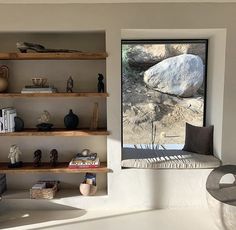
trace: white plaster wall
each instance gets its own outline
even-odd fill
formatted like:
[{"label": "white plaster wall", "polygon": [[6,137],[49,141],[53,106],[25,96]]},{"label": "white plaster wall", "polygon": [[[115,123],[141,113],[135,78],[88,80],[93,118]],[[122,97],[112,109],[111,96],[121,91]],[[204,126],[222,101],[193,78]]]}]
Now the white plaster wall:
[{"label": "white plaster wall", "polygon": [[[212,76],[212,94],[207,101],[211,104],[211,112],[208,117],[208,123],[217,126],[217,135],[215,146],[216,150],[225,162],[236,163],[236,157],[234,153],[235,131],[236,125],[234,120],[236,116],[236,109],[234,105],[236,96],[234,70],[236,55],[235,36],[236,38],[235,18],[236,4],[175,4],[121,4],[111,5],[107,4],[93,5],[23,5],[1,5],[0,10],[0,31],[73,31],[106,30],[106,49],[109,55],[106,66],[107,88],[110,95],[107,101],[107,119],[108,129],[112,132],[107,141],[108,166],[114,171],[108,175],[108,198],[96,199],[96,202],[86,199],[86,202],[76,202],[80,207],[97,208],[130,208],[139,209],[159,207],[198,206],[205,206],[205,180],[210,170],[124,170],[120,170],[121,150],[120,95],[120,80],[121,72],[120,51],[121,29],[146,29],[151,30],[170,29],[204,29],[208,30],[219,29],[227,29],[225,73],[223,59],[215,59],[217,63],[212,63],[208,68],[219,66],[220,73],[216,70],[209,69]],[[213,48],[218,51],[211,55],[224,56],[224,49],[216,42]],[[222,32],[218,40],[224,42],[226,32]]]}]

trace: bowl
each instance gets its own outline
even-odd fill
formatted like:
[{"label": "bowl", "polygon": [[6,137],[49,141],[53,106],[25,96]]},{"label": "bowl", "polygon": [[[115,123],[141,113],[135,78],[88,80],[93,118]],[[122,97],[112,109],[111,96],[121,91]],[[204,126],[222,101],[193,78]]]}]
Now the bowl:
[{"label": "bowl", "polygon": [[32,82],[34,86],[42,87],[45,86],[46,82],[47,82],[47,78],[32,78]]},{"label": "bowl", "polygon": [[82,195],[87,196],[91,196],[95,194],[97,190],[97,186],[89,184],[83,183],[81,183],[80,186],[80,191]]}]

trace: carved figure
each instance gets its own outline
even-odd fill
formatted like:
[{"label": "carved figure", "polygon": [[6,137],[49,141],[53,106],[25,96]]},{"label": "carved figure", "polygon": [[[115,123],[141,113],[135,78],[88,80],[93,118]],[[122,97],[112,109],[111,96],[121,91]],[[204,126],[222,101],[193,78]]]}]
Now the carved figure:
[{"label": "carved figure", "polygon": [[73,91],[73,80],[71,76],[70,76],[67,81],[67,85],[66,90],[67,93],[72,93]]},{"label": "carved figure", "polygon": [[53,168],[54,167],[57,165],[58,159],[58,153],[56,149],[52,149],[50,153],[50,164]]},{"label": "carved figure", "polygon": [[53,125],[54,124],[49,123],[51,119],[51,116],[49,112],[45,110],[44,110],[40,117],[38,119],[39,124],[37,126],[39,131],[47,131],[51,130],[51,129]]},{"label": "carved figure", "polygon": [[8,157],[10,159],[10,163],[9,167],[21,167],[22,165],[22,161],[20,161],[20,155],[22,155],[22,153],[17,145],[12,145],[10,148],[10,149]]},{"label": "carved figure", "polygon": [[100,72],[98,75],[98,85],[97,86],[99,94],[100,93],[104,92],[104,85],[103,80],[104,78],[102,74]]},{"label": "carved figure", "polygon": [[41,160],[42,154],[41,150],[36,150],[34,153],[34,165],[35,167],[39,167],[41,164]]}]

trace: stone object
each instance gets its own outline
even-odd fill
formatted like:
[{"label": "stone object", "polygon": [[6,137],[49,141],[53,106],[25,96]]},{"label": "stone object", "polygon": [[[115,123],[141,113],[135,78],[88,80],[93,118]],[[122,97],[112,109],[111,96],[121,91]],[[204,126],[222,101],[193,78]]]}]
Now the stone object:
[{"label": "stone object", "polygon": [[73,91],[73,80],[71,76],[70,76],[67,81],[67,85],[66,90],[67,93],[72,93]]},{"label": "stone object", "polygon": [[[224,230],[235,230],[236,222],[236,165],[224,165],[214,169],[209,175],[207,179],[206,185],[207,193],[207,200],[210,211],[213,217],[218,228]],[[227,174],[232,174],[235,180],[232,184],[220,184],[221,178]]]},{"label": "stone object", "polygon": [[24,130],[24,122],[20,117],[16,116],[15,118],[14,116],[15,128],[15,132],[19,132]]},{"label": "stone object", "polygon": [[72,109],[70,109],[69,112],[70,113],[66,115],[64,119],[64,123],[66,128],[70,130],[76,129],[79,123],[79,119],[77,115],[73,113]]},{"label": "stone object", "polygon": [[6,191],[7,187],[6,178],[6,174],[0,174],[0,195]]},{"label": "stone object", "polygon": [[103,84],[104,77],[100,72],[98,75],[98,86],[97,84],[98,93],[104,93],[104,89],[105,91],[104,86],[104,82]]},{"label": "stone object", "polygon": [[9,69],[6,65],[2,65],[1,67],[0,65],[0,93],[5,92],[7,90],[8,86],[9,70]]},{"label": "stone object", "polygon": [[50,163],[51,167],[56,167],[58,162],[58,151],[56,149],[52,149],[50,153]]},{"label": "stone object", "polygon": [[42,154],[41,150],[36,150],[34,153],[34,165],[35,167],[39,167],[41,164],[41,160]]},{"label": "stone object", "polygon": [[200,57],[195,55],[189,54],[183,54],[174,57],[168,58],[153,66],[144,72],[144,81],[148,87],[161,92],[170,94],[182,97],[192,97],[197,91],[201,86],[203,82],[203,78],[204,70],[202,61]]},{"label": "stone object", "polygon": [[37,125],[38,131],[50,131],[53,125],[53,124],[50,123],[51,117],[50,113],[48,111],[44,110],[40,117],[38,119],[39,124]]}]

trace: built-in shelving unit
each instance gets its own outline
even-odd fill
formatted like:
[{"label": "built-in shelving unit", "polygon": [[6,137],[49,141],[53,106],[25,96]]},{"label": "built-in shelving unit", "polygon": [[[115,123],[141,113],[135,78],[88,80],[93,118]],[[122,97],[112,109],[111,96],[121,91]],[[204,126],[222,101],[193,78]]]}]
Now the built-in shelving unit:
[{"label": "built-in shelving unit", "polygon": [[[81,128],[74,130],[68,130],[64,128],[54,128],[49,131],[39,131],[35,128],[25,128],[23,131],[17,132],[0,133],[0,138],[5,136],[7,141],[14,144],[17,137],[37,137],[31,139],[33,143],[32,151],[27,150],[22,154],[24,155],[23,166],[19,168],[9,168],[6,149],[1,152],[6,152],[5,157],[1,157],[0,168],[0,172],[9,175],[6,177],[11,179],[9,189],[2,196],[3,199],[18,200],[26,200],[30,199],[31,180],[35,183],[43,176],[49,175],[50,178],[55,178],[61,182],[57,193],[55,199],[73,198],[74,197],[88,201],[107,197],[107,173],[111,172],[106,162],[101,162],[99,167],[68,169],[69,162],[75,147],[75,143],[78,139],[78,149],[91,147],[91,151],[97,151],[98,155],[102,161],[106,161],[106,138],[110,133],[106,128],[105,118],[106,116],[106,98],[110,96],[107,92],[101,93],[97,93],[97,74],[101,73],[105,75],[105,61],[108,56],[107,52],[82,52],[81,51],[64,53],[60,52],[44,53],[31,52],[27,53],[13,52],[0,52],[0,61],[10,69],[9,86],[9,91],[4,93],[0,93],[0,98],[3,102],[4,107],[10,105],[15,107],[19,112],[19,116],[31,127],[35,125],[32,121],[39,110],[51,108],[53,102],[56,106],[53,114],[56,118],[55,124],[59,124],[58,127],[63,127],[60,120],[65,112],[71,108],[75,114],[79,115],[80,123],[80,127],[88,127],[92,113],[89,108],[95,103],[99,103],[99,117],[101,112],[100,127],[105,127],[94,130],[87,128]],[[57,148],[57,144],[60,146],[64,145],[62,151],[58,146],[59,154],[59,161],[57,167],[52,167],[48,162],[42,163],[40,167],[35,167],[34,163],[25,161],[32,161],[34,149],[43,137],[53,137],[53,147]],[[50,84],[56,85],[58,93],[20,93],[21,89],[30,81],[30,78],[36,77],[41,74],[47,78]],[[79,183],[82,182],[84,175],[75,175],[88,172],[93,173],[98,173],[97,178],[97,182],[103,182],[98,184],[98,190],[94,197],[85,197],[80,194],[79,189]],[[98,50],[100,51],[105,49],[105,33],[104,37],[95,34],[96,40],[93,35],[88,34],[90,41],[89,47],[84,43],[85,39],[77,35],[71,34],[75,47],[83,46],[84,50]],[[73,77],[74,83],[73,93],[65,93],[66,81],[70,75]],[[39,35],[45,41],[48,46],[52,45],[57,46],[53,39],[58,35]],[[30,181],[19,183],[16,179],[19,173],[21,178],[28,177]],[[6,47],[4,45],[3,50],[11,50],[12,46]],[[67,156],[67,140],[74,147],[68,146],[68,154]],[[70,37],[66,36],[66,41],[70,41]],[[51,146],[46,146],[45,149],[50,150]],[[29,111],[31,104],[33,113]],[[23,149],[25,143],[22,143],[21,148]],[[76,35],[79,37],[77,45]],[[56,137],[60,137],[61,144]],[[65,137],[79,137],[69,139]],[[5,138],[2,138],[1,142],[5,142]],[[60,151],[65,153],[60,155]],[[30,36],[23,33],[24,36]]]},{"label": "built-in shelving unit", "polygon": [[49,163],[41,163],[43,164],[39,167],[34,167],[34,164],[32,163],[23,163],[23,167],[15,168],[9,168],[8,165],[10,163],[2,162],[0,164],[0,173],[83,173],[87,172],[98,173],[105,173],[109,172],[109,170],[104,162],[99,165],[101,166],[94,168],[87,168],[73,169],[69,169],[68,166],[69,163],[67,162],[61,162],[55,167],[51,167]]}]

